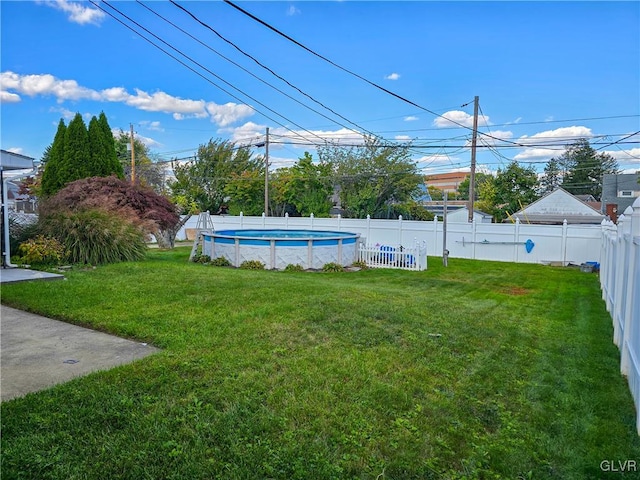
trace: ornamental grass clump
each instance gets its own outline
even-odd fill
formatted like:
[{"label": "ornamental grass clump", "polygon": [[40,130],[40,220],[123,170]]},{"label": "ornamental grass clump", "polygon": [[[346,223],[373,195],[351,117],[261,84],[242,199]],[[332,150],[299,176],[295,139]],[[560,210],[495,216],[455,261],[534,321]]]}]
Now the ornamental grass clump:
[{"label": "ornamental grass clump", "polygon": [[116,214],[96,209],[73,212],[62,212],[56,215],[48,217],[43,223],[43,229],[57,238],[67,251],[67,258],[70,263],[97,265],[127,261],[140,260],[145,257],[147,249],[143,232],[134,225]]}]

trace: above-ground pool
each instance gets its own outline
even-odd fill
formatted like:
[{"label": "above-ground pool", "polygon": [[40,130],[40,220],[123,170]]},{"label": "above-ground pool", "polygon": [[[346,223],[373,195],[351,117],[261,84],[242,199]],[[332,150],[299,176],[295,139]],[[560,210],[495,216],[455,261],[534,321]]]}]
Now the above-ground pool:
[{"label": "above-ground pool", "polygon": [[285,269],[289,264],[300,265],[306,269],[321,269],[326,263],[335,263],[345,266],[351,265],[357,258],[357,242],[360,235],[355,233],[327,231],[260,229],[244,229],[240,230],[225,230],[204,234],[202,253],[213,259],[223,257],[227,259],[233,266],[238,267],[245,261],[257,260],[263,263],[267,269]]}]

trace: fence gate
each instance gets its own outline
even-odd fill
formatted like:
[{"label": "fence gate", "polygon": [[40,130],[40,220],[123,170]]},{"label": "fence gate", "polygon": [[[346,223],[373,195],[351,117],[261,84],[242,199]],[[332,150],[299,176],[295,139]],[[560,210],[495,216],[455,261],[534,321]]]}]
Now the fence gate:
[{"label": "fence gate", "polygon": [[410,248],[399,246],[382,245],[378,244],[374,245],[370,245],[360,244],[358,250],[358,259],[371,268],[387,268],[420,271],[427,269],[427,251],[426,242],[420,243],[416,241],[414,246]]}]

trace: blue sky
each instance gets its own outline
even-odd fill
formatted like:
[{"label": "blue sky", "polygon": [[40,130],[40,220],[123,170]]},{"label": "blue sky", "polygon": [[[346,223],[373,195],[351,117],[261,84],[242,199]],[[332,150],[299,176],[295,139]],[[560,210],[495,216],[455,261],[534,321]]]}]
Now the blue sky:
[{"label": "blue sky", "polygon": [[[411,143],[411,155],[425,174],[469,169],[474,95],[479,97],[480,121],[477,162],[480,169],[495,171],[514,159],[541,170],[548,159],[562,154],[565,145],[580,137],[589,137],[594,147],[613,155],[626,173],[640,170],[640,86],[640,2],[241,2],[237,5],[340,66],[414,103],[407,103],[323,61],[221,1],[176,2],[210,28],[209,30],[171,2],[95,2],[190,67],[184,66],[87,1],[0,1],[1,27],[1,148],[38,158],[53,139],[58,121],[80,112],[87,120],[104,110],[113,129],[133,130],[161,160],[188,157],[211,138],[227,139],[244,144],[259,144],[269,126],[272,168],[293,164],[306,150],[315,155],[314,145],[325,142],[359,144],[363,134],[375,134],[390,142]],[[215,34],[212,29],[306,94],[295,90]]]}]

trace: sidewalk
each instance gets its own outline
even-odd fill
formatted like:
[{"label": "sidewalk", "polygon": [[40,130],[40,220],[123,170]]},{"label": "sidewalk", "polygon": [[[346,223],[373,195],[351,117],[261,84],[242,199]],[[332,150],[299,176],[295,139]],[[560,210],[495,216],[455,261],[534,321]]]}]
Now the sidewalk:
[{"label": "sidewalk", "polygon": [[[104,370],[142,358],[160,350],[146,344],[128,340],[15,309],[2,305],[0,309],[1,326],[0,359],[1,363],[0,380],[0,398],[4,401],[23,396],[98,370]],[[6,269],[2,273],[2,282],[5,282]]]}]

